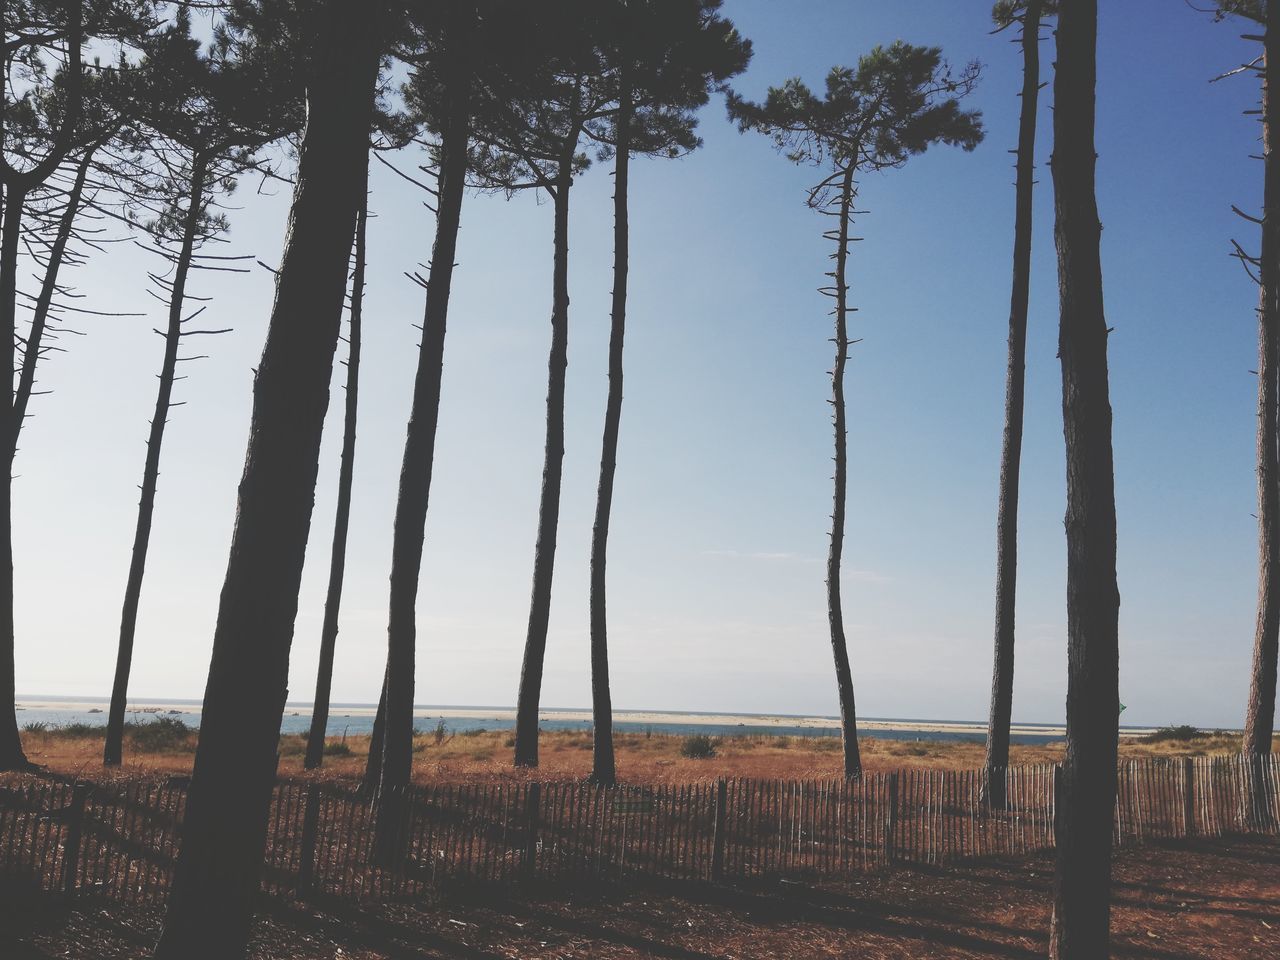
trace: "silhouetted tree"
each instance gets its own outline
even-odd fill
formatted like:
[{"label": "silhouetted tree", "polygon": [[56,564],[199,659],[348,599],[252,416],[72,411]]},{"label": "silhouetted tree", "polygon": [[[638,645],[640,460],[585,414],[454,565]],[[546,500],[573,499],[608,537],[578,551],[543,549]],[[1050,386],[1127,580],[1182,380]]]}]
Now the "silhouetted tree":
[{"label": "silhouetted tree", "polygon": [[1039,88],[1039,49],[1041,17],[1054,12],[1055,0],[999,0],[991,13],[999,31],[1020,24],[1023,68],[1019,130],[1016,158],[1014,246],[1006,383],[1005,418],[1002,441],[997,524],[997,563],[994,658],[986,751],[987,799],[993,806],[1002,807],[1005,802],[1005,770],[1008,764],[1014,668],[1019,484],[1023,423],[1026,340],[1030,277],[1035,145]]},{"label": "silhouetted tree", "polygon": [[739,36],[732,23],[719,15],[721,0],[625,0],[614,6],[608,55],[617,88],[617,111],[606,147],[614,154],[614,277],[609,348],[609,382],[590,563],[590,625],[593,727],[593,782],[610,785],[616,780],[609,678],[606,603],[606,559],[623,394],[623,351],[626,319],[629,237],[628,214],[629,162],[631,155],[680,156],[701,145],[693,133],[697,120],[694,112],[708,101],[710,90],[723,90],[727,79],[745,69],[750,57],[750,43]]},{"label": "silhouetted tree", "polygon": [[[368,137],[389,10],[385,3],[324,0],[299,5],[293,42],[303,50],[292,62],[306,84],[306,118],[287,233],[263,355],[255,376],[253,410],[230,555],[221,597],[199,739],[182,829],[182,841],[157,956],[166,960],[232,960],[244,956],[265,841],[267,817],[276,769],[279,730],[287,691],[288,660],[318,467],[319,449],[345,293],[347,269],[367,165]],[[277,36],[279,22],[256,20],[264,5],[246,3],[239,13],[258,36]]]},{"label": "silhouetted tree", "polygon": [[1109,955],[1109,915],[1111,884],[1111,840],[1117,780],[1118,699],[1118,591],[1116,573],[1116,522],[1107,357],[1107,338],[1099,248],[1101,227],[1096,206],[1094,141],[1097,13],[1096,0],[1060,0],[1054,97],[1052,167],[1060,300],[1060,355],[1067,473],[1066,517],[1068,670],[1066,746],[1057,810],[1057,864],[1050,954],[1058,960],[1102,960]]},{"label": "silhouetted tree", "polygon": [[162,444],[179,364],[201,358],[178,355],[184,338],[227,333],[227,329],[197,329],[185,325],[205,311],[205,305],[184,317],[191,270],[237,270],[229,258],[202,253],[204,247],[227,228],[226,216],[215,209],[216,195],[233,190],[236,176],[257,164],[256,151],[302,126],[300,104],[289,89],[280,100],[271,95],[282,86],[265,81],[257,61],[241,62],[230,53],[229,39],[224,35],[204,53],[191,35],[189,13],[181,8],[172,24],[145,44],[147,58],[140,71],[142,80],[131,92],[141,106],[133,122],[154,136],[150,152],[155,176],[153,217],[142,225],[155,243],[148,249],[168,264],[168,270],[148,273],[168,307],[168,322],[161,334],[165,343],[148,440],[134,540],[121,615],[117,660],[104,747],[104,765],[118,765],[122,758],[124,721],[135,631],[154,510]]},{"label": "silhouetted tree", "polygon": [[[388,615],[387,660],[382,697],[366,773],[366,785],[389,797],[391,788],[405,786],[411,777],[417,597],[434,460],[434,449],[439,413],[447,316],[467,173],[476,88],[515,36],[506,30],[510,4],[456,0],[422,12],[414,25],[419,48],[410,80],[404,90],[412,118],[435,138],[430,150],[436,175],[435,201],[436,225],[427,278],[413,277],[426,290],[421,340],[401,467],[394,522]],[[380,815],[395,821],[397,812],[380,804]],[[378,831],[381,838],[392,836],[385,830]]]},{"label": "silhouetted tree", "polygon": [[359,371],[366,260],[366,242],[368,211],[367,163],[366,165],[365,197],[359,210],[356,228],[348,326],[343,441],[341,453],[334,528],[330,557],[330,570],[323,616],[316,689],[304,763],[305,769],[315,769],[322,764],[327,730],[333,669],[343,586],[353,478],[358,404]]},{"label": "silhouetted tree", "polygon": [[1263,53],[1253,61],[1216,79],[1242,73],[1254,73],[1261,79],[1261,107],[1263,178],[1263,206],[1261,219],[1233,210],[1262,229],[1259,255],[1253,258],[1234,240],[1234,253],[1259,287],[1258,425],[1257,429],[1259,554],[1259,574],[1256,625],[1242,749],[1253,761],[1244,814],[1260,825],[1268,818],[1270,792],[1265,769],[1259,761],[1272,750],[1277,682],[1277,660],[1280,649],[1280,477],[1277,405],[1280,401],[1280,213],[1280,157],[1273,148],[1280,97],[1273,95],[1274,65],[1280,65],[1280,11],[1272,0],[1220,0],[1215,11],[1215,21],[1235,15],[1262,26],[1263,35],[1249,34],[1249,38],[1262,41]]},{"label": "silhouetted tree", "polygon": [[878,46],[859,59],[856,69],[836,67],[827,75],[825,95],[820,98],[797,78],[770,89],[762,105],[730,94],[728,111],[742,131],[755,130],[767,135],[794,163],[826,167],[830,172],[808,191],[808,206],[837,219],[836,227],[823,235],[835,243],[833,282],[820,291],[835,300],[835,362],[831,373],[835,461],[832,524],[827,569],[827,593],[830,633],[839,695],[846,778],[861,776],[853,687],[844,626],[840,579],[846,511],[847,439],[844,381],[850,345],[847,264],[850,245],[856,238],[850,235],[859,173],[902,167],[910,157],[939,142],[973,150],[983,137],[980,112],[961,109],[959,101],[975,87],[980,71],[976,61],[953,75],[937,47],[919,47],[897,41],[887,48]]},{"label": "silhouetted tree", "polygon": [[[15,339],[17,331],[17,273],[25,203],[29,197],[48,182],[65,160],[83,146],[84,88],[82,45],[89,41],[105,46],[131,42],[144,34],[151,22],[149,12],[153,4],[126,0],[96,0],[92,2],[45,3],[38,0],[19,0],[6,4],[3,20],[3,107],[0,111],[0,138],[3,142],[0,170],[4,215],[0,239],[0,368],[12,371],[16,368]],[[12,470],[5,470],[0,481],[0,697],[12,703],[15,690],[14,661],[14,609],[12,539]],[[29,765],[22,748],[13,707],[0,709],[0,770],[25,768]],[[18,431],[13,387],[8,388],[0,402],[0,447],[11,461]]]}]

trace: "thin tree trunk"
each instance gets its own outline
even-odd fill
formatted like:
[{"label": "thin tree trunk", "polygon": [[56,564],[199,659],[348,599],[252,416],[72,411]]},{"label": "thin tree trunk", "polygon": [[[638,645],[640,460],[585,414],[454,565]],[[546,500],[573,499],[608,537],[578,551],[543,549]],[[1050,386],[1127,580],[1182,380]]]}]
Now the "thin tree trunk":
[{"label": "thin tree trunk", "polygon": [[314,769],[322,765],[329,712],[331,686],[343,586],[352,489],[357,419],[362,308],[365,278],[367,215],[368,211],[368,167],[366,163],[365,194],[357,218],[348,339],[348,353],[343,437],[328,585],[324,610],[316,686],[304,768]]},{"label": "thin tree trunk", "polygon": [[564,403],[567,362],[568,310],[568,219],[573,150],[572,144],[560,161],[554,198],[554,243],[552,341],[549,355],[545,450],[530,610],[517,705],[514,759],[517,766],[537,767],[538,763],[538,724],[540,695],[550,611],[554,563],[557,539],[564,446]]},{"label": "thin tree trunk", "polygon": [[382,686],[371,732],[365,771],[361,786],[362,791],[370,795],[376,792],[381,776],[385,727],[386,699],[386,675],[384,669],[384,682]]},{"label": "thin tree trunk", "polygon": [[629,260],[628,192],[632,105],[629,78],[624,68],[620,85],[615,170],[614,280],[609,351],[609,384],[590,562],[590,627],[593,721],[593,767],[590,780],[600,785],[613,785],[616,779],[608,653],[606,591],[607,550],[623,395],[623,364]]},{"label": "thin tree trunk", "polygon": [[206,169],[204,157],[197,155],[193,162],[183,234],[172,283],[164,352],[155,407],[148,437],[143,479],[131,559],[122,609],[116,668],[106,731],[103,762],[108,766],[121,764],[124,720],[137,617],[151,530],[162,443],[175,380],[178,349],[181,341],[185,290],[202,209]]},{"label": "thin tree trunk", "polygon": [[1014,669],[1018,507],[1024,400],[1025,364],[1032,229],[1035,142],[1039,84],[1039,52],[1040,0],[1029,0],[1023,18],[1022,50],[1024,65],[1016,170],[1013,272],[1009,327],[1005,414],[1001,461],[997,531],[997,566],[994,659],[986,754],[988,802],[995,807],[1005,806],[1005,769],[1008,764]]},{"label": "thin tree trunk", "polygon": [[857,733],[854,692],[843,618],[840,580],[845,526],[847,478],[847,433],[844,382],[849,346],[847,323],[848,307],[847,266],[849,243],[849,229],[854,191],[855,166],[849,165],[841,182],[835,276],[835,360],[832,373],[832,394],[834,445],[833,511],[827,568],[827,595],[830,633],[840,705],[844,770],[845,778],[859,778],[862,772]]},{"label": "thin tree trunk", "polygon": [[[12,470],[0,470],[0,603],[0,695],[7,706],[0,709],[0,770],[27,769],[30,765],[22,747],[16,714],[14,603],[12,548]],[[5,196],[3,227],[0,238],[0,369],[13,370],[15,355],[14,337],[16,318],[16,275],[21,217],[26,194],[24,189],[10,185]],[[16,435],[14,397],[11,389],[5,389],[0,404],[0,437],[8,450],[13,450]]]},{"label": "thin tree trunk", "polygon": [[14,444],[10,459],[16,454],[18,437],[25,424],[26,411],[34,387],[36,368],[40,358],[41,347],[53,296],[57,289],[57,279],[76,217],[79,211],[84,187],[93,156],[97,148],[96,144],[89,148],[81,159],[59,223],[58,231],[50,250],[41,289],[34,307],[32,320],[24,350],[18,384],[14,399]]},{"label": "thin tree trunk", "polygon": [[1280,64],[1280,27],[1273,20],[1276,15],[1274,2],[1266,3],[1265,52],[1262,100],[1263,122],[1264,190],[1259,278],[1261,282],[1259,310],[1258,435],[1259,600],[1243,746],[1245,753],[1260,755],[1270,753],[1273,733],[1277,675],[1277,648],[1280,635],[1280,468],[1277,464],[1277,404],[1280,399],[1280,219],[1280,159],[1273,151],[1273,138],[1280,98],[1272,95],[1272,63]]},{"label": "thin tree trunk", "polygon": [[367,162],[368,132],[378,68],[384,3],[351,4],[329,0],[312,9],[316,56],[307,88],[307,117],[287,234],[264,351],[255,377],[253,410],[244,472],[239,490],[237,518],[220,605],[197,751],[182,830],[182,841],[157,957],[169,960],[238,960],[244,956],[261,867],[276,766],[280,724],[287,692],[288,661],[310,520],[334,353],[339,336],[348,265]]},{"label": "thin tree trunk", "polygon": [[1109,917],[1111,885],[1111,840],[1117,776],[1118,699],[1118,591],[1116,575],[1116,522],[1107,357],[1107,337],[1099,247],[1101,229],[1096,206],[1094,133],[1096,65],[1097,0],[1061,0],[1055,85],[1053,173],[1060,296],[1059,350],[1063,379],[1063,405],[1067,474],[1067,624],[1068,642],[1067,741],[1058,814],[1057,857],[1050,953],[1057,960],[1105,960],[1109,955]]},{"label": "thin tree trunk", "polygon": [[[423,329],[401,470],[394,523],[390,583],[384,723],[382,733],[379,793],[409,784],[411,778],[416,631],[416,609],[440,405],[447,318],[467,169],[470,124],[467,74],[460,70],[450,92],[449,120],[442,136],[436,225],[424,311]],[[395,811],[382,804],[379,808],[383,815],[394,819]],[[379,829],[380,838],[390,835]]]}]

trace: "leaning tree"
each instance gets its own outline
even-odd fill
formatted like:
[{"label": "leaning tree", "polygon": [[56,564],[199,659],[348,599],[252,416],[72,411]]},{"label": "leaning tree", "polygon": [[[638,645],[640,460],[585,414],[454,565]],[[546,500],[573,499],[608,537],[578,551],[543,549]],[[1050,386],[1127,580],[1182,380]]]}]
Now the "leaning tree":
[{"label": "leaning tree", "polygon": [[1042,17],[1056,12],[1056,0],[998,0],[991,13],[998,32],[1016,25],[1021,27],[1020,43],[1023,60],[1020,117],[1016,156],[1014,241],[1004,419],[1000,467],[997,521],[997,566],[992,685],[985,760],[987,801],[998,808],[1004,806],[1006,770],[1008,763],[1014,672],[1018,511],[1025,383],[1025,362],[1031,258],[1035,144],[1040,83],[1039,48]]},{"label": "leaning tree", "polygon": [[797,78],[769,90],[763,104],[730,94],[728,111],[741,130],[763,132],[793,163],[824,167],[824,177],[807,191],[807,205],[837,221],[823,236],[834,243],[832,283],[819,289],[833,300],[835,359],[831,373],[835,460],[832,522],[827,567],[827,596],[830,634],[839,696],[846,777],[861,776],[852,678],[845,634],[840,580],[846,516],[847,450],[845,370],[852,341],[849,336],[847,267],[850,245],[856,238],[850,235],[859,174],[902,167],[908,159],[939,143],[973,150],[983,137],[980,112],[962,109],[960,101],[974,89],[981,71],[976,61],[953,73],[937,47],[920,47],[897,41],[888,47],[878,46],[858,60],[857,68],[835,67],[827,74],[825,94],[819,97]]},{"label": "leaning tree", "polygon": [[[3,190],[3,228],[0,232],[0,369],[16,369],[17,276],[25,208],[29,198],[47,184],[66,160],[84,146],[85,67],[82,47],[91,44],[99,51],[117,50],[145,35],[152,24],[154,3],[137,0],[50,3],[39,0],[16,0],[5,5],[0,66],[4,74],[0,110],[0,186]],[[12,470],[6,469],[0,482],[0,697],[12,702],[15,691],[13,558],[12,553]],[[0,709],[0,770],[27,768],[13,706]],[[18,431],[14,393],[11,386],[0,400],[0,447],[11,461]]]},{"label": "leaning tree", "polygon": [[1107,353],[1108,329],[1104,312],[1100,248],[1101,227],[1096,203],[1094,143],[1097,21],[1097,0],[1060,0],[1054,97],[1052,170],[1060,305],[1059,354],[1061,366],[1067,489],[1066,515],[1068,672],[1066,746],[1057,801],[1057,858],[1050,954],[1057,960],[1097,960],[1108,956],[1112,831],[1117,778],[1119,596],[1116,572],[1116,517]]},{"label": "leaning tree", "polygon": [[711,91],[724,90],[728,79],[746,69],[752,47],[719,12],[722,0],[634,0],[612,4],[606,53],[616,84],[616,113],[607,131],[593,131],[614,159],[614,281],[612,293],[607,398],[590,561],[590,643],[593,719],[593,761],[591,780],[609,786],[616,781],[608,655],[606,592],[606,564],[623,396],[623,351],[626,321],[629,237],[629,166],[632,155],[679,157],[698,147],[696,111],[707,103]]},{"label": "leaning tree", "polygon": [[[144,43],[145,58],[127,91],[135,113],[130,122],[149,135],[150,144],[138,202],[147,213],[137,219],[152,243],[141,246],[161,262],[149,275],[155,297],[166,305],[166,328],[154,331],[165,341],[148,437],[136,524],[121,614],[116,665],[103,754],[104,765],[118,765],[122,758],[124,721],[138,612],[153,520],[162,445],[173,398],[179,364],[202,358],[201,354],[179,355],[187,339],[225,333],[230,331],[189,325],[207,309],[209,297],[197,297],[187,290],[192,271],[235,271],[235,258],[205,252],[229,227],[217,198],[233,191],[238,175],[260,166],[259,150],[302,126],[300,91],[264,72],[274,65],[236,49],[227,33],[220,33],[206,51],[191,34],[189,13],[183,8],[172,23]],[[187,300],[204,301],[187,316]]]},{"label": "leaning tree", "polygon": [[391,8],[380,1],[355,5],[339,0],[293,4],[273,1],[237,3],[239,22],[268,45],[282,42],[281,6],[291,17],[285,50],[306,87],[306,112],[288,226],[262,358],[255,374],[250,430],[227,569],[221,595],[199,739],[182,827],[183,835],[157,958],[231,960],[244,956],[263,854],[288,678],[288,663],[318,468],[318,458],[346,286],[346,273],[364,182],[370,121]]}]

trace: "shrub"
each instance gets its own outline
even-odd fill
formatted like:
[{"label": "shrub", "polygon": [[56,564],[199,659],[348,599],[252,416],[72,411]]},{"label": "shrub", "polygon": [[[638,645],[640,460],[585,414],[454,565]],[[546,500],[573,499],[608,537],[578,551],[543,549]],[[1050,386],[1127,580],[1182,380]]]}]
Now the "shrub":
[{"label": "shrub", "polygon": [[791,745],[791,741],[790,738],[784,735],[774,736],[771,742],[771,745],[778,749],[789,749]]},{"label": "shrub", "polygon": [[434,732],[434,741],[436,745],[441,744],[445,739],[448,730],[447,725],[444,719],[440,719],[437,723]]},{"label": "shrub", "polygon": [[1205,732],[1191,725],[1176,725],[1163,727],[1142,738],[1143,742],[1149,743],[1168,742],[1187,742],[1203,738],[1207,736]]},{"label": "shrub", "polygon": [[683,741],[680,750],[681,756],[692,759],[702,759],[711,758],[716,755],[715,746],[710,736],[703,734],[687,736]]},{"label": "shrub", "polygon": [[52,729],[51,732],[57,736],[72,739],[105,737],[105,726],[82,722],[73,722]]},{"label": "shrub", "polygon": [[158,751],[178,749],[190,749],[194,746],[191,741],[195,730],[179,718],[159,716],[147,723],[125,723],[125,731],[136,749],[147,751]]},{"label": "shrub", "polygon": [[323,751],[325,756],[349,756],[352,752],[348,744],[344,741],[326,741]]},{"label": "shrub", "polygon": [[47,733],[49,728],[47,723],[42,721],[34,721],[24,724],[22,727],[23,732],[35,734]]}]

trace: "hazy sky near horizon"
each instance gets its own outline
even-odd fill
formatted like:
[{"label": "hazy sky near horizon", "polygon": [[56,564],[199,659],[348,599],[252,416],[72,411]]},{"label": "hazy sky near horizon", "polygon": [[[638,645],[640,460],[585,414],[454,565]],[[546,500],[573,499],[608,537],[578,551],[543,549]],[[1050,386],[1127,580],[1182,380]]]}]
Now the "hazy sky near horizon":
[{"label": "hazy sky near horizon", "polygon": [[[626,389],[609,560],[610,638],[614,704],[634,708],[833,714],[837,710],[823,587],[830,495],[829,302],[816,293],[828,264],[823,220],[802,203],[815,170],[793,167],[762,137],[737,133],[717,97],[702,115],[703,149],[683,160],[634,163]],[[726,0],[724,11],[755,44],[755,60],[736,88],[752,98],[792,75],[819,86],[827,70],[893,39],[940,45],[953,62],[981,59],[984,77],[970,104],[983,110],[988,138],[973,154],[939,148],[897,170],[864,177],[851,274],[855,346],[848,376],[851,466],[844,606],[860,715],[981,719],[990,687],[995,515],[1008,314],[1019,53],[1009,34],[989,35],[989,3]],[[1231,237],[1254,249],[1258,229],[1231,214],[1230,204],[1256,212],[1261,196],[1253,79],[1208,80],[1256,55],[1240,24],[1216,24],[1179,0],[1135,0],[1100,6],[1098,174],[1115,427],[1121,605],[1121,694],[1127,723],[1242,723],[1256,594],[1255,431],[1256,289],[1229,255]],[[418,613],[417,702],[511,704],[515,699],[527,616],[542,457],[551,260],[551,206],[528,195],[466,198],[450,315],[441,416]],[[151,331],[163,309],[145,293],[146,256],[120,243],[69,277],[95,309],[147,310],[146,318],[93,318],[45,364],[17,460],[14,492],[18,694],[108,695],[161,342]],[[192,292],[214,298],[205,317],[236,332],[203,345],[213,357],[187,366],[168,428],[130,690],[138,699],[202,694],[247,436],[252,382],[272,296],[270,273],[202,275]],[[375,162],[355,492],[333,699],[375,701],[383,669],[392,516],[422,308],[422,292],[403,275],[428,257],[434,224],[414,190]],[[1022,487],[1015,721],[1060,721],[1065,697],[1064,477],[1050,173],[1051,85],[1042,97]],[[542,704],[589,705],[587,569],[606,385],[612,210],[609,165],[595,166],[573,188],[567,436],[559,547]],[[311,700],[332,531],[345,368],[337,364],[291,665],[290,700]],[[246,179],[232,201],[230,251],[278,261],[289,196]]]}]

